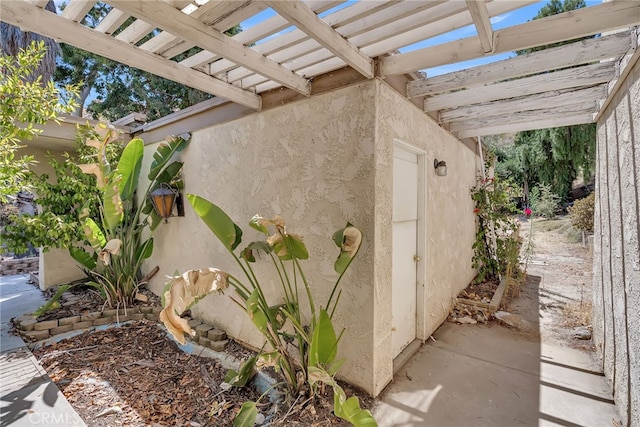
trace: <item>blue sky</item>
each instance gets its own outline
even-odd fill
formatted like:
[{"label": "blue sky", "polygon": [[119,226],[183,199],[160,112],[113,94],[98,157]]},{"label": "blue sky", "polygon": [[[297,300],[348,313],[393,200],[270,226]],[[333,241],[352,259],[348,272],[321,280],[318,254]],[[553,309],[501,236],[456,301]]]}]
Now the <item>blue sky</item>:
[{"label": "blue sky", "polygon": [[[544,0],[516,10],[492,18],[492,26],[494,31],[527,22],[533,18],[543,6],[547,4],[550,0]],[[448,42],[459,39],[477,35],[475,26],[470,25],[425,41],[413,44],[400,49],[401,52],[406,52]],[[435,76],[471,67],[506,59],[515,55],[512,53],[506,53],[469,61],[437,67],[425,70],[428,76]],[[272,9],[267,9],[259,14],[241,23],[242,28],[246,29],[277,14]],[[348,6],[354,2],[350,1],[323,13],[319,16],[325,16],[338,10]],[[601,3],[602,0],[585,0],[587,6],[591,6]],[[292,27],[278,33],[272,37],[291,31]]]}]

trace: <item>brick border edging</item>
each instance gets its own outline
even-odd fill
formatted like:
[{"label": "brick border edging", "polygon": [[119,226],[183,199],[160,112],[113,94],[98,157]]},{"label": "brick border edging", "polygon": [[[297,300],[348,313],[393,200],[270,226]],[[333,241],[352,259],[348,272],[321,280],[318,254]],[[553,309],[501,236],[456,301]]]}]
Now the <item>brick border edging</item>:
[{"label": "brick border edging", "polygon": [[33,272],[38,271],[39,267],[39,257],[27,257],[23,258],[14,258],[2,259],[0,262],[0,276],[6,276],[20,274],[24,274]]},{"label": "brick border edging", "polygon": [[[113,309],[90,313],[53,320],[38,321],[33,315],[25,315],[17,318],[15,323],[16,329],[25,340],[30,342],[46,340],[72,331],[87,331],[96,327],[132,321],[143,320],[158,322],[162,307],[143,306],[117,310]],[[228,340],[225,332],[197,319],[187,318],[189,324],[196,333],[193,337],[187,337],[188,340],[215,351],[221,352],[225,350]]]}]

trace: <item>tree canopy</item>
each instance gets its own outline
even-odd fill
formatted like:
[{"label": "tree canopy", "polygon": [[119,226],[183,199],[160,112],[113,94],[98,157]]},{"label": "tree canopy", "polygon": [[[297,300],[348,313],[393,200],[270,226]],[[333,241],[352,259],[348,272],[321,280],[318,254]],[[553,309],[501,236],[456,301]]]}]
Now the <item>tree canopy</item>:
[{"label": "tree canopy", "polygon": [[[201,102],[212,97],[212,95],[135,68],[124,65],[67,44],[61,44],[62,55],[54,76],[56,82],[64,84],[82,84],[78,100],[79,108],[74,114],[80,116],[84,108],[96,119],[113,121],[133,112],[144,113],[149,120],[157,119],[173,112]],[[83,24],[92,27],[97,26],[101,19],[108,14],[111,9],[109,5],[99,2],[83,20]],[[200,51],[199,47],[191,49],[171,59],[179,61]],[[134,18],[130,18],[112,33],[116,35],[129,25]],[[226,32],[227,35],[233,35],[241,31],[239,25]],[[160,31],[155,31],[137,43],[143,43]],[[91,94],[91,101],[87,104]]]},{"label": "tree canopy", "polygon": [[[526,189],[531,188],[539,184],[549,185],[554,193],[565,200],[571,190],[573,181],[581,174],[586,183],[593,177],[595,166],[595,141],[596,131],[595,124],[579,125],[535,130],[520,132],[515,136],[515,146],[508,148],[500,148],[497,153],[498,163],[496,170],[499,175],[512,178]],[[537,19],[585,7],[585,0],[550,0],[533,19]],[[575,40],[525,50],[516,52],[520,55],[535,51],[575,42]]]}]

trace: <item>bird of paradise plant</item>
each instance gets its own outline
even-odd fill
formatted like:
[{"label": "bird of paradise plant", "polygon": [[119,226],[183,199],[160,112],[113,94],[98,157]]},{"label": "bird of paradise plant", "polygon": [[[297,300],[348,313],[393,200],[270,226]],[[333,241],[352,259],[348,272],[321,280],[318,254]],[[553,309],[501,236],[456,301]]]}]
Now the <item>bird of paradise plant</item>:
[{"label": "bird of paradise plant", "polygon": [[[195,195],[186,196],[196,212],[232,256],[242,271],[243,278],[212,268],[204,270],[192,270],[170,279],[164,293],[164,308],[159,317],[179,342],[185,343],[184,334],[194,334],[187,321],[180,317],[181,313],[212,292],[222,292],[230,286],[235,290],[237,297],[231,299],[244,310],[265,339],[268,349],[250,360],[237,372],[230,372],[225,380],[233,385],[244,385],[256,367],[272,366],[282,375],[290,396],[295,397],[307,389],[313,396],[321,382],[334,389],[334,414],[358,426],[375,426],[376,422],[369,411],[361,409],[357,397],[348,398],[334,378],[344,360],[336,360],[338,345],[343,331],[337,336],[332,319],[341,296],[340,281],[360,249],[362,232],[350,223],[333,234],[333,239],[340,251],[333,267],[338,275],[325,305],[316,306],[309,279],[305,275],[300,261],[308,259],[308,252],[301,236],[287,231],[284,219],[279,216],[269,219],[256,214],[248,224],[267,238],[252,242],[239,252],[235,252],[242,240],[242,230],[215,204]],[[281,298],[275,304],[267,299],[262,285],[252,266],[260,252],[270,259],[281,285]],[[245,402],[235,420],[236,425],[253,426],[257,415],[256,402]],[[301,305],[305,300],[308,310],[303,311]],[[305,319],[304,312],[309,312],[309,320]],[[292,328],[285,329],[287,322]],[[300,298],[303,292],[307,298]]]},{"label": "bird of paradise plant", "polygon": [[[109,305],[125,307],[132,303],[140,285],[140,268],[143,261],[151,256],[153,249],[153,241],[152,233],[161,222],[161,218],[154,210],[148,195],[162,183],[174,183],[180,173],[183,163],[178,161],[172,161],[174,154],[183,150],[188,142],[188,138],[184,136],[174,138],[160,145],[155,153],[147,176],[149,183],[145,189],[138,187],[143,158],[144,144],[140,138],[133,139],[127,143],[115,168],[110,167],[106,154],[107,145],[117,140],[119,136],[115,129],[104,124],[100,124],[95,127],[95,138],[89,138],[85,144],[96,149],[96,163],[78,165],[83,172],[95,175],[97,186],[101,193],[100,205],[97,217],[90,216],[89,208],[86,204],[79,214],[86,240],[94,252],[90,253],[82,247],[73,246],[69,248],[70,254],[83,268],[91,280],[88,284],[98,289]],[[145,239],[142,234],[149,230]],[[140,204],[136,199],[137,194],[140,198]]]}]

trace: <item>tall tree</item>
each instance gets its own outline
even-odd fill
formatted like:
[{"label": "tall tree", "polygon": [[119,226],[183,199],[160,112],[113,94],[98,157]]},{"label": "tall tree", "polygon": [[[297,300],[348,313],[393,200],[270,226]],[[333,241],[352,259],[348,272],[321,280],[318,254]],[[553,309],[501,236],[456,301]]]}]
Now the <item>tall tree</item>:
[{"label": "tall tree", "polygon": [[[44,84],[50,80],[56,67],[56,58],[60,52],[59,46],[53,39],[45,37],[33,32],[24,32],[17,27],[4,22],[0,22],[0,53],[8,56],[17,57],[20,51],[30,46],[32,42],[43,42],[46,49],[44,56],[38,65],[38,68],[28,75],[30,79],[34,80],[39,76],[43,77],[41,80]],[[49,0],[44,8],[51,12],[56,13],[56,8],[53,0]]]},{"label": "tall tree", "polygon": [[[595,124],[585,124],[566,127],[562,127],[521,132],[516,136],[515,141],[516,146],[521,147],[517,152],[524,168],[523,179],[525,188],[530,188],[539,183],[550,185],[554,193],[566,200],[574,181],[581,172],[585,181],[589,181],[592,177],[595,166]],[[584,0],[552,0],[543,7],[533,19],[537,19],[585,7]],[[572,40],[539,47],[516,52],[520,55],[556,46],[576,42]]]}]

